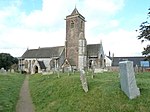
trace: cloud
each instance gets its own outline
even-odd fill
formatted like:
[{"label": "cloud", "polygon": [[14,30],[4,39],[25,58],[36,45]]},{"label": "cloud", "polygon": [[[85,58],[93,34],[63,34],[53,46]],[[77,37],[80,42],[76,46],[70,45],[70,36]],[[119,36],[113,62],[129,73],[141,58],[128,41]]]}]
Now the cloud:
[{"label": "cloud", "polygon": [[96,11],[93,13],[98,15],[99,14],[95,12],[99,12],[105,14],[113,14],[117,12],[119,10],[124,6],[124,0],[85,0],[85,7],[92,10],[91,12]]},{"label": "cloud", "polygon": [[[70,1],[68,0],[54,0],[53,2],[50,0],[43,0],[42,9],[40,10],[36,10],[32,11],[29,15],[23,15],[22,19],[22,23],[28,27],[35,27],[33,28],[42,27],[50,27],[48,28],[56,27],[57,24],[60,23],[59,25],[61,26],[61,24],[62,24],[67,13],[66,13],[70,3]],[[74,3],[75,3],[76,0],[72,0],[71,2]],[[73,9],[75,7],[72,7],[72,11]],[[67,5],[68,7],[66,7]],[[70,11],[69,13],[71,13]]]},{"label": "cloud", "polygon": [[65,41],[66,32],[65,23],[65,17],[70,14],[73,10],[76,4],[79,11],[87,20],[86,24],[85,33],[88,43],[99,43],[101,39],[103,41],[104,49],[106,54],[110,51],[116,54],[114,56],[124,56],[136,54],[142,51],[141,43],[136,38],[137,34],[135,32],[121,28],[120,21],[116,18],[114,16],[117,12],[123,9],[124,5],[124,0],[71,0],[73,1],[67,0],[54,0],[53,2],[50,0],[43,0],[42,4],[42,8],[37,10],[33,10],[29,13],[20,10],[21,5],[23,4],[22,0],[9,6],[0,10],[0,52],[8,52],[15,56],[21,56],[27,48],[34,48],[43,47],[60,46],[64,45]]},{"label": "cloud", "polygon": [[129,31],[122,29],[118,29],[118,30],[111,32],[107,34],[100,34],[99,36],[103,41],[103,42],[105,53],[106,54],[108,55],[109,50],[110,52],[115,54],[115,56],[126,56],[141,55],[141,51],[143,50],[143,46],[139,40],[137,40],[137,33],[134,31]]}]

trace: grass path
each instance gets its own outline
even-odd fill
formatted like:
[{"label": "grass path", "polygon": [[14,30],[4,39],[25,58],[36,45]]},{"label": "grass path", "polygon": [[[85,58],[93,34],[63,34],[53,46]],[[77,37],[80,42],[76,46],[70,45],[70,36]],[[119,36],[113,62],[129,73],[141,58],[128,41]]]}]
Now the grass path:
[{"label": "grass path", "polygon": [[16,112],[36,112],[34,110],[34,106],[32,102],[31,95],[30,97],[29,84],[28,86],[29,82],[29,77],[27,74],[23,84],[20,92],[20,96],[16,107]]}]

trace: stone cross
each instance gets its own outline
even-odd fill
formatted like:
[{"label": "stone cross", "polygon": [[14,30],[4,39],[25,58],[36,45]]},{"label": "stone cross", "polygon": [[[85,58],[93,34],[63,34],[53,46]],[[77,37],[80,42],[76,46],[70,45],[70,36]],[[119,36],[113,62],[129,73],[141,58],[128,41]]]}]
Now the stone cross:
[{"label": "stone cross", "polygon": [[138,96],[140,95],[140,93],[139,89],[136,84],[135,75],[133,66],[133,62],[131,61],[121,61],[123,62],[119,62],[120,77],[121,88],[124,93],[130,98],[128,99],[133,99]]},{"label": "stone cross", "polygon": [[85,74],[85,72],[86,71],[82,70],[80,72],[80,78],[82,85],[83,90],[86,92],[88,92],[88,88],[87,81]]}]

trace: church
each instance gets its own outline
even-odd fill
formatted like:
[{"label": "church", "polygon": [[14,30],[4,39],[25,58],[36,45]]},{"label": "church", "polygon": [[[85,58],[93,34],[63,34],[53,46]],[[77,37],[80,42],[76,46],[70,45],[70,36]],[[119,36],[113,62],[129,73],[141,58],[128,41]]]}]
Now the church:
[{"label": "church", "polygon": [[65,45],[63,46],[48,47],[35,49],[27,49],[20,59],[19,60],[19,67],[20,71],[23,71],[32,74],[46,72],[56,71],[60,70],[64,72],[66,71],[70,71],[86,69],[86,70],[90,69],[94,66],[96,68],[104,68],[105,66],[105,57],[103,49],[102,42],[101,42],[97,44],[87,44],[87,42],[85,36],[85,24],[86,20],[85,20],[84,16],[81,15],[77,9],[78,8],[75,8],[70,15],[66,16],[65,20],[66,22],[66,36]]}]

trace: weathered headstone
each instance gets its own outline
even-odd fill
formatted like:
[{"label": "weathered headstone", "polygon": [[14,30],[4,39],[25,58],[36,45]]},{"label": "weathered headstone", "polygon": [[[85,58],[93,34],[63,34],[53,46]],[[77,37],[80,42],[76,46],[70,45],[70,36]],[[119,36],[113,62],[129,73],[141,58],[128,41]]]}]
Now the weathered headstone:
[{"label": "weathered headstone", "polygon": [[11,69],[11,73],[14,73],[14,69]]},{"label": "weathered headstone", "polygon": [[87,81],[85,74],[85,72],[86,71],[82,70],[80,72],[80,78],[82,85],[83,90],[86,92],[88,92],[88,88]]},{"label": "weathered headstone", "polygon": [[3,68],[1,68],[0,71],[0,73],[5,74],[7,74],[6,70]]},{"label": "weathered headstone", "polygon": [[95,68],[94,71],[94,73],[103,73],[104,71],[104,69],[100,68]]},{"label": "weathered headstone", "polygon": [[56,71],[58,79],[59,77],[60,79],[60,74],[59,67]]},{"label": "weathered headstone", "polygon": [[140,93],[139,89],[136,84],[135,75],[133,66],[133,62],[131,61],[121,61],[123,62],[119,62],[120,76],[120,80],[122,92],[123,90],[124,92],[129,98],[130,99],[132,99],[140,95]]},{"label": "weathered headstone", "polygon": [[138,74],[139,70],[138,65],[136,65],[134,69],[136,74],[137,72]]},{"label": "weathered headstone", "polygon": [[95,69],[95,65],[93,60],[92,62],[92,66],[91,64],[92,68],[91,66],[92,74],[92,80],[94,78],[95,72],[94,74]]},{"label": "weathered headstone", "polygon": [[91,78],[93,79],[95,74],[94,71],[93,67],[92,70]]}]

